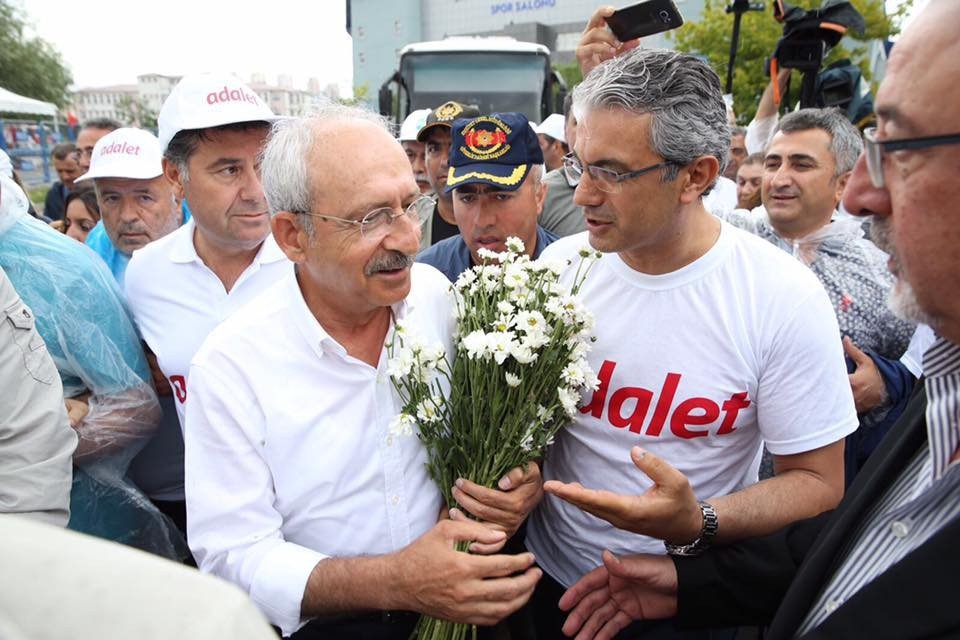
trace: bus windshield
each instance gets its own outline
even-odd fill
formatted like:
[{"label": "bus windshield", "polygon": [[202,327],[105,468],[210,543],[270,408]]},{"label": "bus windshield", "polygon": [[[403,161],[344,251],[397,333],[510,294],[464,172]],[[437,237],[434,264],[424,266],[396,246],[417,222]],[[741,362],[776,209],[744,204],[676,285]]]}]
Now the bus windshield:
[{"label": "bus windshield", "polygon": [[542,55],[526,53],[496,52],[474,52],[407,53],[401,62],[401,73],[409,90],[410,110],[436,107],[449,100],[478,106],[481,113],[512,111],[524,113],[533,123],[541,120],[541,101],[547,73],[547,59]]}]

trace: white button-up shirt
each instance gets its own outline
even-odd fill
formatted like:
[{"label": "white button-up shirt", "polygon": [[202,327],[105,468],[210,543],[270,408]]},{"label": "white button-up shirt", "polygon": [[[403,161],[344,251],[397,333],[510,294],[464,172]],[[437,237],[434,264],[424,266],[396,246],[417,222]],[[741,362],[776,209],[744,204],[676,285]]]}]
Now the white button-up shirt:
[{"label": "white button-up shirt", "polygon": [[187,376],[191,360],[210,332],[226,318],[268,288],[290,269],[290,263],[271,235],[267,236],[256,256],[228,293],[219,277],[211,271],[197,254],[194,243],[195,223],[191,220],[174,232],[134,252],[127,269],[125,280],[125,295],[141,335],[157,358],[160,369],[170,382],[181,427],[184,427],[184,407],[188,397]]},{"label": "white button-up shirt", "polygon": [[[186,488],[190,546],[201,568],[241,586],[285,636],[301,626],[300,606],[311,570],[323,558],[384,554],[399,550],[430,529],[437,520],[442,497],[425,470],[426,452],[416,436],[390,435],[389,424],[403,407],[388,377],[386,348],[376,369],[354,358],[324,330],[307,307],[292,269],[275,286],[216,328],[195,358],[190,371],[191,401],[187,404],[186,457]],[[406,300],[394,306],[392,311],[428,343],[442,343],[450,354],[453,323],[449,282],[433,268],[418,264],[413,266],[411,291]]]}]

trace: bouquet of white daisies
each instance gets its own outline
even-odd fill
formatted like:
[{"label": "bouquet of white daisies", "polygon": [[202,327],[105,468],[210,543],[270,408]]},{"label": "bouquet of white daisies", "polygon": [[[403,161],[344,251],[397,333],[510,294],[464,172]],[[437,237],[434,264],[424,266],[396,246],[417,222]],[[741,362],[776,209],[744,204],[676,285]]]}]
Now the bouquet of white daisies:
[{"label": "bouquet of white daisies", "polygon": [[[400,436],[416,432],[428,451],[428,471],[444,495],[448,507],[456,506],[450,490],[459,476],[491,488],[510,469],[543,457],[558,430],[571,420],[584,388],[596,389],[599,381],[585,359],[592,341],[593,317],[575,297],[599,253],[584,248],[570,290],[558,283],[560,274],[570,266],[566,262],[530,261],[519,238],[509,238],[506,252],[479,251],[486,262],[462,273],[453,286],[456,303],[456,329],[452,367],[442,346],[426,344],[415,335],[413,328],[398,324],[388,346],[389,374],[405,406],[394,420],[391,431]],[[422,640],[465,638],[472,626],[423,617],[415,635]]]}]

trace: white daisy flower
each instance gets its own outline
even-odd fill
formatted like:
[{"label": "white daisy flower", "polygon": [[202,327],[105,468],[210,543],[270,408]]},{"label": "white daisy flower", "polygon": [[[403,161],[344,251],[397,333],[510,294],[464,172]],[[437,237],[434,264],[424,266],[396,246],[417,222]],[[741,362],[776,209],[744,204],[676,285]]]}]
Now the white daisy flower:
[{"label": "white daisy flower", "polygon": [[562,386],[557,388],[558,398],[565,412],[569,417],[573,417],[577,411],[577,405],[579,401],[579,395]]},{"label": "white daisy flower", "polygon": [[461,342],[462,346],[467,352],[467,357],[471,359],[477,359],[485,357],[489,354],[487,336],[482,330],[476,330],[463,337]]},{"label": "white daisy flower", "polygon": [[441,417],[437,408],[438,404],[435,397],[431,397],[425,399],[417,405],[416,414],[417,420],[425,424],[430,424],[439,421]]},{"label": "white daisy flower", "polygon": [[525,249],[524,243],[517,237],[511,236],[507,238],[505,245],[508,251],[516,254],[520,254],[524,253]]},{"label": "white daisy flower", "polygon": [[487,334],[488,349],[498,364],[502,364],[511,354],[516,344],[513,332],[509,331],[504,332],[496,331]]},{"label": "white daisy flower", "polygon": [[510,355],[520,364],[529,364],[537,360],[539,354],[524,344],[520,343],[516,343]]},{"label": "white daisy flower", "polygon": [[498,261],[499,263],[500,257],[499,253],[486,248],[480,248],[477,253],[479,258],[484,261]]},{"label": "white daisy flower", "polygon": [[395,379],[399,379],[409,375],[414,363],[414,358],[412,353],[409,349],[401,348],[395,352],[393,357],[388,360],[387,369],[388,375]]},{"label": "white daisy flower", "polygon": [[404,413],[400,413],[391,420],[388,428],[390,435],[397,437],[403,437],[410,436],[414,433],[415,419],[411,415]]},{"label": "white daisy flower", "polygon": [[580,364],[584,361],[577,361],[568,364],[561,372],[561,379],[569,385],[569,386],[578,388],[584,385],[585,381],[585,375]]}]

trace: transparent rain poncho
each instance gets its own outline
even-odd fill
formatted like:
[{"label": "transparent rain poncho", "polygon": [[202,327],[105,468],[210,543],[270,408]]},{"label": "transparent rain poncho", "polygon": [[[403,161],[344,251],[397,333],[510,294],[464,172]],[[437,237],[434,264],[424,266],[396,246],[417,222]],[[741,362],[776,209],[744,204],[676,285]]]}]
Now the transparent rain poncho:
[{"label": "transparent rain poncho", "polygon": [[161,413],[139,339],[115,281],[100,259],[88,248],[27,215],[27,199],[21,189],[6,177],[0,177],[0,263],[24,301],[34,312],[37,327],[60,373],[66,398],[87,399],[89,412],[76,428],[79,439],[76,453],[69,528],[124,543],[174,559],[185,557],[186,545],[177,529],[125,475],[131,461],[154,433]]},{"label": "transparent rain poncho", "polygon": [[906,350],[916,326],[897,318],[885,303],[894,282],[894,278],[887,267],[888,255],[864,238],[861,221],[854,219],[836,219],[804,238],[791,240],[780,237],[765,217],[741,209],[719,217],[738,227],[754,233],[793,255],[812,270],[823,285],[835,310],[841,334],[850,337],[861,349],[874,352],[888,359],[899,359]]}]

